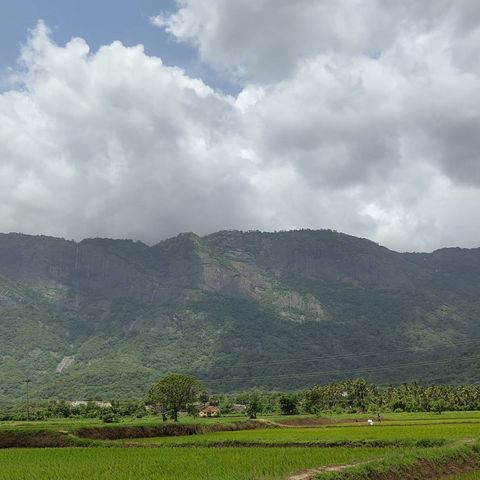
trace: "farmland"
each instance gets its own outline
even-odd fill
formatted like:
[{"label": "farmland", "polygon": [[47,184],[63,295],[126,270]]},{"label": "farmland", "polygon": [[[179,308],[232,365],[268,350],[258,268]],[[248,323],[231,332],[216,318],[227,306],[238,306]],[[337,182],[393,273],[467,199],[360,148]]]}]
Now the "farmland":
[{"label": "farmland", "polygon": [[379,457],[379,452],[368,449],[317,449],[287,448],[271,449],[267,448],[179,449],[119,449],[105,448],[89,449],[81,449],[18,450],[4,451],[0,452],[0,460],[5,480],[28,478],[29,472],[36,472],[29,478],[42,479],[59,478],[77,480],[88,478],[97,479],[130,479],[134,478],[151,479],[249,479],[264,478],[273,479],[280,478],[292,471],[335,463],[346,463]]},{"label": "farmland", "polygon": [[[95,420],[69,420],[41,422],[8,422],[0,426],[0,439],[12,434],[34,438],[41,435],[67,439],[66,448],[8,448],[0,450],[0,463],[2,467],[2,480],[26,479],[45,480],[110,479],[212,479],[252,480],[257,479],[287,479],[301,473],[304,479],[321,479],[344,478],[353,479],[376,478],[377,472],[389,472],[387,478],[435,478],[464,479],[478,478],[473,470],[480,469],[479,441],[480,437],[480,414],[476,412],[445,412],[441,415],[392,413],[373,426],[367,426],[365,417],[358,415],[334,416],[326,419],[309,416],[273,416],[260,418],[257,422],[242,422],[242,417],[227,417],[201,420],[182,417],[178,425],[171,423],[163,424],[153,418],[124,420],[120,425],[106,426]],[[167,428],[170,436],[150,436]],[[417,468],[422,470],[416,476],[408,476]],[[432,469],[437,469],[437,473],[432,477]]]}]

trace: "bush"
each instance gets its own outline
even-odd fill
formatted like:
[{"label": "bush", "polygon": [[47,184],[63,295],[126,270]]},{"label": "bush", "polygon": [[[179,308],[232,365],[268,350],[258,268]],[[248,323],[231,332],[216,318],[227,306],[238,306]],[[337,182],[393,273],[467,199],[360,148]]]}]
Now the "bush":
[{"label": "bush", "polygon": [[120,417],[117,415],[113,413],[106,413],[100,417],[103,423],[119,423],[120,421]]}]

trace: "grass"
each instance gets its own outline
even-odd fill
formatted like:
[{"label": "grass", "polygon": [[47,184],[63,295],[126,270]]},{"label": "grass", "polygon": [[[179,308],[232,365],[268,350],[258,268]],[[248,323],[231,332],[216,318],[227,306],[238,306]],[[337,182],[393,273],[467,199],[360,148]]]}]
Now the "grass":
[{"label": "grass", "polygon": [[235,480],[280,479],[290,472],[331,464],[356,462],[376,458],[386,453],[366,448],[352,449],[345,448],[333,449],[318,449],[286,448],[270,449],[266,448],[178,449],[72,448],[58,449],[17,449],[0,451],[1,480],[83,480],[87,478],[93,480],[107,479],[124,480],[140,479],[145,480]]},{"label": "grass", "polygon": [[452,475],[444,478],[444,480],[480,480],[480,472],[472,472],[463,474],[456,475]]},{"label": "grass", "polygon": [[[381,424],[404,424],[408,422],[419,423],[426,422],[457,422],[480,421],[480,412],[472,412],[444,412],[440,415],[431,412],[395,413],[386,413],[381,415],[385,418]],[[59,429],[73,431],[86,427],[106,426],[101,420],[96,418],[61,418],[42,421],[9,421],[0,423],[0,431],[4,430],[19,429],[23,430],[34,429]],[[215,418],[193,418],[185,415],[180,417],[180,423],[208,424],[217,423],[227,424],[246,420],[245,415],[232,415]],[[162,423],[159,417],[146,416],[142,418],[129,417],[122,419],[121,425],[149,426]],[[356,424],[355,420],[364,421],[370,414],[334,414],[325,412],[325,416],[334,420]],[[315,419],[318,417],[311,415],[294,415],[290,416],[274,415],[261,415],[258,419],[273,422],[293,421],[297,419]],[[371,416],[375,420],[375,415]]]},{"label": "grass", "polygon": [[217,443],[233,441],[238,442],[276,443],[311,442],[317,443],[322,442],[380,441],[397,441],[440,440],[444,439],[453,440],[464,440],[480,437],[480,423],[472,423],[440,424],[436,423],[429,425],[368,426],[338,426],[291,428],[282,428],[259,430],[244,430],[228,432],[216,432],[190,436],[129,439],[127,443],[137,443],[165,445],[174,444],[207,445],[211,443]]},{"label": "grass", "polygon": [[[381,413],[382,417],[395,421],[424,420],[436,420],[441,421],[459,419],[457,420],[473,419],[480,420],[480,411],[446,411],[440,414],[433,412],[395,412]],[[348,414],[343,413],[339,414],[328,415],[330,418],[339,419],[351,418],[353,420],[359,417],[365,418],[369,414],[358,415],[360,414]],[[375,414],[371,417],[375,420]]]},{"label": "grass", "polygon": [[[385,414],[388,420],[370,427],[365,425],[365,416],[342,416],[341,423],[307,427],[279,426],[286,420],[315,418],[310,416],[279,417],[271,416],[263,418],[276,425],[276,428],[263,429],[201,432],[221,428],[239,428],[234,423],[246,417],[223,417],[219,419],[197,419],[193,422],[187,416],[181,419],[179,432],[189,432],[194,434],[169,437],[108,439],[116,436],[103,435],[102,429],[118,429],[128,433],[150,434],[174,428],[173,423],[164,424],[156,418],[129,419],[117,425],[107,426],[94,419],[7,423],[0,426],[0,439],[10,434],[28,437],[39,437],[40,447],[42,439],[40,434],[59,438],[58,445],[65,448],[21,449],[16,448],[0,450],[1,480],[47,480],[112,479],[207,480],[284,479],[293,472],[330,465],[368,463],[340,473],[318,475],[323,479],[417,478],[414,468],[442,469],[445,464],[460,465],[460,470],[447,470],[443,473],[458,473],[448,478],[455,480],[480,478],[477,473],[460,475],[462,463],[469,458],[476,459],[480,449],[472,443],[480,438],[480,412],[446,412],[440,415],[430,414]],[[107,440],[89,440],[78,437],[82,430],[100,431],[99,437]],[[62,434],[71,443],[62,443]],[[474,461],[469,467],[477,468]]]},{"label": "grass", "polygon": [[[81,428],[106,426],[101,420],[96,418],[60,418],[56,419],[51,419],[43,421],[9,421],[0,423],[0,431],[16,429],[22,430],[37,429],[41,428],[46,430],[51,429],[61,429],[73,432]],[[211,424],[216,423],[229,424],[248,419],[244,416],[225,416],[217,418],[194,418],[182,415],[180,423],[197,424]],[[162,424],[161,417],[155,416],[148,416],[141,418],[129,417],[123,418],[119,425],[150,426]]]},{"label": "grass", "polygon": [[447,473],[460,472],[473,469],[480,470],[480,446],[478,442],[473,444],[465,444],[447,448],[438,448],[418,450],[412,449],[407,451],[401,449],[386,456],[381,462],[373,461],[335,475],[325,473],[318,476],[318,480],[380,480],[391,479],[414,480],[425,478],[444,478]]}]

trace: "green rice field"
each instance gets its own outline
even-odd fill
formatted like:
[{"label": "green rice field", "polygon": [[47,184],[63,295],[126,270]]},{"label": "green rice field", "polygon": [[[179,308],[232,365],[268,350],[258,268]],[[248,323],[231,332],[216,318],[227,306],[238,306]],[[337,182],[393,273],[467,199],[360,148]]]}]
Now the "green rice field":
[{"label": "green rice field", "polygon": [[1,480],[22,479],[42,480],[47,479],[69,479],[73,480],[96,479],[114,479],[118,480],[137,479],[173,479],[183,480],[196,479],[230,479],[234,480],[273,479],[282,478],[288,473],[307,468],[311,468],[330,464],[355,462],[378,458],[388,452],[362,448],[353,449],[343,448],[336,449],[274,448],[235,448],[155,449],[89,448],[69,448],[65,449],[23,449],[5,450],[0,452]]},{"label": "green rice field", "polygon": [[161,444],[165,445],[176,444],[207,445],[211,443],[217,443],[233,441],[239,442],[274,443],[307,442],[305,443],[367,441],[438,440],[449,440],[472,439],[480,437],[480,424],[439,424],[435,425],[393,426],[330,427],[316,428],[309,427],[297,428],[237,431],[231,432],[216,432],[195,436],[134,439],[128,440],[129,444],[134,443]]},{"label": "green rice field", "polygon": [[[259,420],[259,429],[224,431],[160,437],[120,438],[113,440],[97,436],[107,429],[123,428],[122,433],[129,437],[130,427],[162,425],[154,418],[122,422],[119,426],[105,426],[95,420],[8,423],[0,426],[0,437],[16,434],[35,437],[38,433],[64,436],[74,445],[62,448],[0,448],[0,480],[64,480],[97,479],[220,480],[273,479],[286,480],[302,473],[304,480],[323,479],[368,479],[374,470],[391,471],[387,478],[403,478],[402,468],[415,468],[416,463],[426,459],[433,464],[459,463],[458,473],[437,477],[456,480],[480,478],[480,474],[466,469],[480,470],[480,416],[479,412],[451,413],[441,414],[389,415],[387,419],[372,426],[367,426],[364,418],[349,416],[332,418],[323,422],[313,417],[270,417]],[[220,420],[207,419],[203,424],[224,428],[239,420],[226,417]],[[88,438],[81,431],[87,427],[94,427],[95,436]],[[190,419],[182,418],[181,425],[190,423]],[[243,428],[241,423],[234,428]]]}]

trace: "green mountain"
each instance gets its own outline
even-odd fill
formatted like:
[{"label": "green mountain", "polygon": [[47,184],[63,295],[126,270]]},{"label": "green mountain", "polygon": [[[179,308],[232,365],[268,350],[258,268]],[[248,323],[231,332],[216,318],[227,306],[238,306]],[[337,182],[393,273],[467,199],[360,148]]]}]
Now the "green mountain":
[{"label": "green mountain", "polygon": [[151,246],[128,240],[88,239],[78,243],[57,238],[11,234],[0,235],[0,403],[22,398],[25,378],[30,378],[34,398],[105,398],[142,396],[147,386],[161,374],[171,371],[188,371],[200,377],[213,392],[256,387],[289,389],[358,375],[383,383],[412,380],[454,383],[480,381],[478,346],[480,335],[480,249],[447,248],[430,253],[396,253],[370,241],[327,230],[319,231],[304,230],[274,233],[226,231],[203,237],[187,233]]}]

